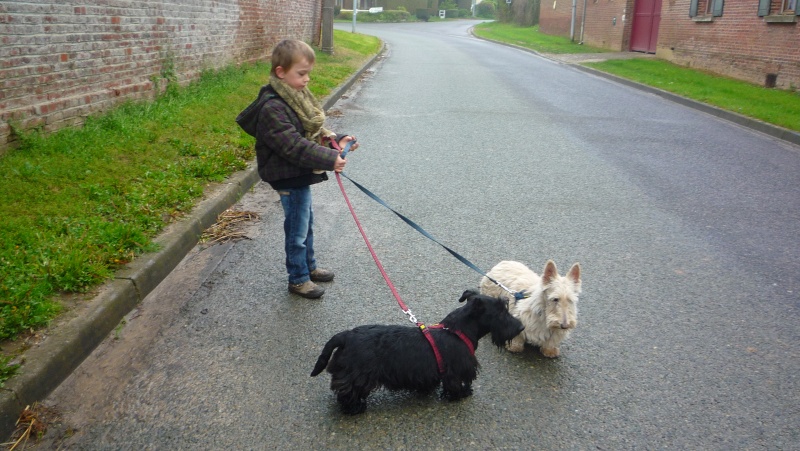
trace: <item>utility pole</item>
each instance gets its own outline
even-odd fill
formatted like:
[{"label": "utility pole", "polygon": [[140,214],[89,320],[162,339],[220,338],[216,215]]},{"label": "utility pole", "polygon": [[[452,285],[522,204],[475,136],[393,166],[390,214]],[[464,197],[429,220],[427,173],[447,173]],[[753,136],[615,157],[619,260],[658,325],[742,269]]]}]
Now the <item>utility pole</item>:
[{"label": "utility pole", "polygon": [[577,0],[572,0],[571,16],[570,31],[570,41],[574,43],[575,32],[576,10],[577,4]]},{"label": "utility pole", "polygon": [[586,18],[586,8],[587,0],[584,0],[582,14],[582,19],[580,31],[580,39],[579,44],[583,45],[584,41],[584,30]]},{"label": "utility pole", "polygon": [[328,54],[333,54],[334,50],[333,45],[334,0],[323,0],[322,17],[322,36],[321,51]]}]

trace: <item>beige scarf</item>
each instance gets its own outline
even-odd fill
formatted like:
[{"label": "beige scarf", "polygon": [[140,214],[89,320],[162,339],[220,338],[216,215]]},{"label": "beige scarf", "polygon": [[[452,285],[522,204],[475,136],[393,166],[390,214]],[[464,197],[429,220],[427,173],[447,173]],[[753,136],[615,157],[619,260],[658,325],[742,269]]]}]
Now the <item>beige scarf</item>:
[{"label": "beige scarf", "polygon": [[310,140],[318,143],[322,143],[322,138],[336,135],[323,127],[325,118],[325,114],[319,102],[306,87],[301,91],[296,90],[274,75],[270,76],[270,84],[277,93],[296,113],[301,121],[305,132],[305,137]]}]

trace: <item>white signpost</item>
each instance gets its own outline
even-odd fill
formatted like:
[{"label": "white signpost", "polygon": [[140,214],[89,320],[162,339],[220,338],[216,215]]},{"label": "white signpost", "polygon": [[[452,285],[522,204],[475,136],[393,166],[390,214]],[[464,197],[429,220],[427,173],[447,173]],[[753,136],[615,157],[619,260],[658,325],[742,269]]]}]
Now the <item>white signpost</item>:
[{"label": "white signpost", "polygon": [[356,23],[358,8],[358,0],[353,0],[353,7],[352,28],[352,33],[356,33]]}]

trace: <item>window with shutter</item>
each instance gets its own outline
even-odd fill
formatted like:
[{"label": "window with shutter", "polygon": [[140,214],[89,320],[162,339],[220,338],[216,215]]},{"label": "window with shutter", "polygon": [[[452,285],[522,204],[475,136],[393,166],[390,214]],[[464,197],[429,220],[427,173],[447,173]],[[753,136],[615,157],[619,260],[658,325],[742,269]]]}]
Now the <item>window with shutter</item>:
[{"label": "window with shutter", "polygon": [[703,22],[709,22],[713,20],[713,17],[720,17],[723,13],[723,6],[724,0],[691,0],[690,5],[690,11],[689,15],[696,21]]},{"label": "window with shutter", "polygon": [[781,23],[792,23],[796,22],[795,16],[800,16],[800,0],[759,0],[758,16],[764,17],[766,22]]}]

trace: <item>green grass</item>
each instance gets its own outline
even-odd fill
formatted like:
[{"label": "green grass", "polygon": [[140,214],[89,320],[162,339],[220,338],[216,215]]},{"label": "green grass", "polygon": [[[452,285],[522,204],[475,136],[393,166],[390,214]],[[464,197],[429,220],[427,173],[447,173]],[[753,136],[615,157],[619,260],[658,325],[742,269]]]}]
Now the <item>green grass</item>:
[{"label": "green grass", "polygon": [[676,65],[666,61],[654,59],[632,59],[630,60],[611,60],[595,63],[586,63],[587,66],[625,78],[715,106],[769,123],[800,132],[800,93],[766,88],[749,83]]},{"label": "green grass", "polygon": [[488,39],[496,40],[534,50],[541,53],[565,54],[588,53],[597,53],[608,52],[608,50],[582,45],[575,42],[571,42],[569,38],[544,34],[539,32],[539,26],[527,27],[521,27],[516,25],[497,22],[487,22],[474,26],[474,33],[478,36]]},{"label": "green grass", "polygon": [[[112,277],[116,270],[142,253],[155,250],[153,239],[170,223],[190,211],[210,183],[223,181],[234,172],[245,168],[254,158],[253,139],[239,128],[233,119],[257,94],[260,86],[268,82],[270,65],[262,63],[204,73],[199,80],[186,87],[169,86],[166,93],[154,101],[126,104],[107,114],[87,120],[83,127],[65,129],[48,136],[38,132],[22,133],[20,147],[0,156],[0,283],[0,341],[7,344],[22,334],[45,326],[64,309],[60,294],[85,293]],[[311,90],[322,99],[360,67],[381,48],[378,38],[335,30],[333,57],[320,52],[312,75]],[[0,382],[5,379],[8,358],[0,355]]]},{"label": "green grass", "polygon": [[[630,59],[607,60],[603,62],[583,63],[588,67],[609,73],[705,103],[795,131],[800,131],[800,92],[770,89],[746,82],[673,64],[667,61],[651,58],[634,58]],[[475,33],[479,36],[524,47],[543,53],[594,53],[599,50],[571,43],[568,38],[548,35],[539,32],[537,27],[522,27],[494,22],[475,26]]]},{"label": "green grass", "polygon": [[347,31],[335,30],[335,47],[333,56],[318,51],[315,67],[311,75],[312,79],[308,88],[317,96],[322,98],[329,93],[353,73],[355,68],[361,67],[366,60],[380,50],[381,42],[376,38]]},{"label": "green grass", "polygon": [[21,364],[10,364],[11,358],[10,356],[0,356],[0,389],[4,387],[5,381],[12,377],[12,376],[16,374]]}]

